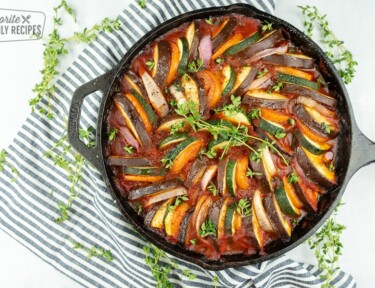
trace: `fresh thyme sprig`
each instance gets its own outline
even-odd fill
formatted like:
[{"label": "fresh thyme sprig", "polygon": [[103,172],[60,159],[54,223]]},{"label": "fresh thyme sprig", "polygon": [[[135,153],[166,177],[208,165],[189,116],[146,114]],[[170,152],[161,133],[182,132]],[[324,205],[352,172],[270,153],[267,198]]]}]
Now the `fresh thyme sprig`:
[{"label": "fresh thyme sprig", "polygon": [[47,39],[44,39],[45,43],[45,48],[43,54],[43,69],[41,70],[42,78],[40,82],[36,84],[33,90],[36,96],[28,101],[33,112],[44,97],[47,101],[47,108],[39,108],[39,113],[46,115],[50,120],[54,116],[52,111],[51,98],[56,89],[55,82],[55,76],[59,74],[58,67],[61,57],[69,53],[66,44],[73,41],[88,43],[95,39],[100,31],[109,31],[112,29],[119,29],[120,23],[117,19],[113,21],[106,18],[99,24],[96,24],[90,28],[86,28],[81,32],[75,32],[73,36],[65,38],[60,36],[58,27],[62,25],[62,21],[60,17],[61,11],[64,11],[70,15],[75,19],[73,9],[67,4],[66,0],[62,0],[60,4],[56,7],[54,7],[53,26],[52,32],[49,34]]},{"label": "fresh thyme sprig", "polygon": [[14,182],[16,181],[19,175],[19,173],[17,169],[12,164],[7,161],[6,156],[7,158],[7,153],[5,149],[2,149],[0,153],[0,171],[1,173],[4,169],[6,165],[7,166],[11,169],[11,171],[14,176],[11,181]]},{"label": "fresh thyme sprig", "polygon": [[[172,284],[168,278],[169,273],[171,272],[172,268],[182,273],[182,275],[187,277],[191,280],[195,279],[196,275],[189,270],[181,270],[176,262],[173,261],[165,252],[149,242],[143,249],[145,253],[145,262],[149,267],[154,278],[157,282],[156,288],[173,288]],[[161,263],[163,262],[168,262],[168,264]]]},{"label": "fresh thyme sprig", "polygon": [[306,34],[312,39],[315,25],[319,28],[321,33],[321,37],[320,41],[326,45],[327,49],[326,54],[331,59],[338,69],[338,71],[345,84],[351,83],[354,77],[356,71],[355,68],[358,64],[353,58],[352,53],[344,46],[344,42],[338,39],[334,33],[329,27],[329,24],[327,19],[327,15],[319,12],[316,6],[311,6],[308,5],[304,6],[296,6],[301,9],[304,17],[305,18],[303,24],[306,30]]},{"label": "fresh thyme sprig", "polygon": [[[60,217],[56,218],[55,221],[57,223],[61,223],[68,219],[68,212],[74,201],[78,196],[81,190],[82,182],[82,171],[85,164],[84,158],[70,146],[67,139],[67,135],[66,130],[62,136],[44,155],[49,159],[53,160],[55,166],[57,166],[65,170],[68,174],[68,178],[71,183],[69,191],[69,195],[68,199],[66,203],[59,201],[57,205],[60,213]],[[79,134],[85,136],[85,139],[91,139],[90,134],[93,130],[91,126],[86,130],[80,129]],[[93,144],[89,141],[85,144],[91,147]]]},{"label": "fresh thyme sprig", "polygon": [[139,6],[143,9],[147,8],[146,7],[146,0],[139,0],[138,3]]},{"label": "fresh thyme sprig", "polygon": [[239,202],[236,203],[236,211],[240,214],[242,218],[245,218],[251,216],[251,205],[249,201],[250,200],[244,199],[240,199]]},{"label": "fresh thyme sprig", "polygon": [[188,72],[191,73],[195,73],[199,71],[204,69],[203,65],[203,61],[200,59],[195,60],[191,61],[188,65]]},{"label": "fresh thyme sprig", "polygon": [[87,256],[88,259],[91,259],[93,257],[101,258],[105,260],[105,261],[109,263],[115,259],[112,254],[111,250],[105,250],[104,248],[95,246],[96,245],[92,245],[91,248],[87,248],[82,244],[79,242],[73,242],[73,249],[80,250],[82,250],[88,253]]},{"label": "fresh thyme sprig", "polygon": [[[251,150],[255,154],[259,156],[259,152],[248,144],[247,141],[251,139],[260,142],[264,145],[267,145],[271,150],[276,152],[284,162],[285,164],[290,165],[282,153],[275,147],[273,143],[258,137],[254,136],[248,134],[248,130],[246,126],[240,125],[236,126],[232,125],[221,125],[224,123],[214,124],[210,123],[203,120],[200,115],[198,111],[194,102],[188,101],[183,103],[177,103],[174,107],[175,112],[179,115],[185,118],[194,131],[201,129],[207,130],[214,138],[216,140],[219,136],[228,139],[228,142],[220,156],[220,160],[225,156],[227,152],[230,147],[239,146],[244,146]],[[163,159],[166,165],[173,165],[167,161],[169,159]],[[221,108],[225,110],[225,107]]]},{"label": "fresh thyme sprig", "polygon": [[339,258],[342,254],[342,250],[343,246],[341,242],[340,237],[346,227],[343,225],[338,223],[336,219],[338,208],[344,204],[340,201],[333,213],[327,221],[325,225],[313,236],[308,239],[308,244],[310,248],[315,251],[315,255],[318,261],[318,266],[322,271],[321,278],[324,282],[321,287],[324,288],[331,288],[335,287],[330,282],[338,271],[339,267]]}]

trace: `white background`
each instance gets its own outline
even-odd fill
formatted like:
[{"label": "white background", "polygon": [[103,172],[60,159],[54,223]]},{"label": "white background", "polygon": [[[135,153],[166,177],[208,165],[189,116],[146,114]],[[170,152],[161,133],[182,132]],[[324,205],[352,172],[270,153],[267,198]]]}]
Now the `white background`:
[{"label": "white background", "polygon": [[[276,15],[302,29],[302,20],[297,5],[314,4],[323,12],[327,13],[330,26],[339,38],[345,41],[346,46],[351,50],[359,64],[354,82],[347,87],[349,92],[357,121],[363,132],[371,139],[375,141],[375,119],[374,114],[375,102],[374,79],[375,55],[374,51],[375,43],[375,1],[327,0],[278,0]],[[362,168],[353,178],[347,188],[343,199],[346,205],[340,209],[339,221],[347,226],[343,236],[344,254],[341,259],[341,268],[355,276],[359,287],[374,287],[373,278],[375,232],[374,228],[375,218],[374,208],[375,202],[375,164]],[[41,41],[0,43],[0,149],[9,145],[30,111],[28,101],[33,95],[31,91],[35,83],[41,80],[39,71],[42,67],[42,55],[43,47]],[[76,283],[45,263],[2,231],[0,231],[0,286],[8,288],[79,287]],[[68,22],[65,28],[68,34],[85,26],[90,26],[105,17],[114,18],[131,0],[82,0],[74,2],[69,0],[77,14],[78,23]],[[52,9],[59,1],[27,0],[1,0],[0,8],[43,11],[47,17],[44,35],[48,34],[52,26]],[[308,263],[316,262],[312,253],[304,244],[288,253],[291,258]],[[79,53],[84,46],[74,44],[74,49],[69,56],[63,59],[60,72],[67,67]]]}]

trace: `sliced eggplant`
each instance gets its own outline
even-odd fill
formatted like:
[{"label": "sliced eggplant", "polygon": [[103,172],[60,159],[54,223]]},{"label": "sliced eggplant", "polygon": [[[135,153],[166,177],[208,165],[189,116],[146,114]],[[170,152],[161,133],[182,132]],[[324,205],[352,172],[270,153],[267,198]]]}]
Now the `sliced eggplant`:
[{"label": "sliced eggplant", "polygon": [[151,103],[151,104],[157,113],[159,117],[165,117],[169,112],[169,107],[167,102],[160,88],[156,83],[152,77],[146,72],[144,72],[141,76],[143,82],[149,99]]},{"label": "sliced eggplant", "polygon": [[189,46],[189,59],[192,60],[196,59],[198,54],[199,38],[198,34],[199,34],[194,21],[193,20],[189,26],[188,26],[186,34],[186,38],[188,42]]},{"label": "sliced eggplant", "polygon": [[263,198],[263,204],[269,218],[270,219],[275,232],[276,232],[282,241],[286,242],[290,240],[290,238],[292,231],[292,226],[289,220],[285,217],[280,208],[277,202],[275,197],[272,195],[267,195],[267,196]]},{"label": "sliced eggplant", "polygon": [[208,218],[209,219],[214,223],[216,227],[219,227],[219,218],[221,209],[224,203],[226,198],[219,198],[218,200],[214,201],[209,213]]},{"label": "sliced eggplant", "polygon": [[201,187],[202,191],[205,191],[209,184],[212,180],[216,174],[218,169],[218,165],[215,164],[208,166],[204,173],[202,177],[201,183]]},{"label": "sliced eggplant", "polygon": [[107,164],[113,166],[134,166],[141,167],[148,166],[152,163],[148,160],[149,159],[136,157],[124,156],[116,156],[112,155],[107,158]]},{"label": "sliced eggplant", "polygon": [[283,109],[287,106],[289,98],[281,94],[277,93],[269,93],[263,90],[252,90],[247,92],[243,98],[243,102],[241,103],[250,105],[252,107],[263,107],[273,109]]},{"label": "sliced eggplant", "polygon": [[248,59],[258,52],[263,50],[266,49],[274,47],[277,42],[283,39],[283,37],[281,29],[277,29],[272,31],[264,36],[256,42],[252,44],[237,54],[239,58],[244,59]]},{"label": "sliced eggplant", "polygon": [[154,193],[157,192],[181,186],[182,184],[181,180],[177,179],[172,179],[162,182],[153,184],[130,190],[128,197],[129,200],[134,200]]},{"label": "sliced eggplant", "polygon": [[298,147],[296,151],[296,158],[299,164],[303,170],[306,176],[313,182],[326,188],[328,188],[335,184],[336,184],[336,176],[334,172],[329,170],[322,158],[322,156],[315,155],[311,153],[306,149]]},{"label": "sliced eggplant", "polygon": [[263,58],[262,57],[262,62],[276,65],[301,68],[307,69],[310,69],[314,67],[314,59],[302,54],[282,53],[278,54],[275,54],[267,56]]},{"label": "sliced eggplant", "polygon": [[259,189],[257,189],[254,194],[252,201],[252,210],[255,215],[257,219],[257,221],[262,229],[267,232],[275,232],[266,210],[263,203],[263,198],[264,198],[266,194],[262,194]]},{"label": "sliced eggplant", "polygon": [[301,95],[309,97],[321,103],[333,108],[337,106],[337,99],[334,98],[328,95],[323,94],[316,91],[307,87],[302,86],[291,83],[284,83],[282,87],[282,92],[287,93],[298,95]]},{"label": "sliced eggplant", "polygon": [[233,30],[237,24],[236,18],[230,17],[223,23],[223,27],[219,33],[213,37],[212,42],[212,47],[213,51],[216,51],[223,42],[231,35]]},{"label": "sliced eggplant", "polygon": [[189,162],[197,156],[200,150],[204,143],[202,139],[198,139],[193,137],[190,137],[185,140],[179,144],[170,151],[169,151],[165,157],[166,159],[170,159],[173,163],[170,169],[170,173],[176,174],[180,172],[188,162]]},{"label": "sliced eggplant", "polygon": [[245,66],[241,68],[241,69],[238,73],[236,79],[233,90],[233,94],[236,95],[241,96],[246,93],[257,74],[258,70],[255,67]]},{"label": "sliced eggplant", "polygon": [[157,63],[155,63],[156,71],[154,78],[154,79],[156,83],[160,88],[164,88],[166,84],[166,80],[168,76],[170,68],[171,58],[171,54],[169,42],[163,40],[156,44],[158,56],[157,59]]},{"label": "sliced eggplant", "polygon": [[163,149],[171,145],[182,142],[183,141],[186,139],[187,139],[188,135],[185,133],[178,133],[168,136],[162,140],[159,144],[159,149]]},{"label": "sliced eggplant", "polygon": [[[332,138],[336,137],[338,133],[338,130],[335,124],[334,124],[324,116],[315,110],[300,104],[298,104],[293,107],[293,111],[298,118],[304,124],[315,134],[320,137],[325,139]],[[325,128],[329,126],[329,129]]]},{"label": "sliced eggplant", "polygon": [[300,215],[300,212],[297,207],[294,206],[292,201],[289,197],[284,186],[283,181],[282,183],[281,181],[279,186],[275,191],[275,197],[283,213],[289,216],[295,217]]},{"label": "sliced eggplant", "polygon": [[141,95],[147,95],[147,93],[144,86],[142,81],[133,71],[129,70],[124,76],[122,82],[121,80],[121,85],[123,85],[127,86],[122,88],[126,91],[130,91],[132,89],[133,89],[139,93]]},{"label": "sliced eggplant", "polygon": [[140,119],[137,113],[132,107],[132,106],[127,98],[120,94],[116,94],[114,98],[114,102],[117,108],[123,117],[128,127],[131,131],[134,136],[139,143],[144,149],[148,149],[152,147],[152,143],[144,125]]},{"label": "sliced eggplant", "polygon": [[190,188],[200,181],[207,167],[207,158],[199,159],[198,157],[193,163],[187,175],[187,178],[185,182],[185,185]]},{"label": "sliced eggplant", "polygon": [[218,193],[222,195],[226,195],[227,191],[226,175],[227,167],[227,166],[229,159],[228,157],[223,158],[225,159],[220,160],[218,168],[217,177],[217,183]]},{"label": "sliced eggplant", "polygon": [[303,147],[310,152],[316,155],[320,155],[332,148],[332,145],[331,145],[327,143],[323,143],[314,141],[307,136],[303,134],[298,130],[294,133],[296,137],[296,138]]},{"label": "sliced eggplant", "polygon": [[146,208],[156,203],[172,198],[180,196],[185,195],[189,192],[188,191],[185,187],[181,186],[179,187],[174,188],[167,190],[165,190],[151,194],[145,197],[144,201],[143,202],[143,206]]},{"label": "sliced eggplant", "polygon": [[186,240],[187,232],[189,227],[190,221],[192,217],[194,210],[195,209],[190,209],[185,215],[181,223],[179,231],[178,239],[181,244],[185,244],[187,239]]},{"label": "sliced eggplant", "polygon": [[[160,125],[156,130],[156,132],[170,132],[173,126],[174,127],[181,125],[182,125],[181,128],[177,131],[182,132],[186,131],[190,128],[189,127],[188,123],[184,117],[178,116],[173,116],[168,118],[162,123]],[[183,123],[185,124],[180,124]]]}]

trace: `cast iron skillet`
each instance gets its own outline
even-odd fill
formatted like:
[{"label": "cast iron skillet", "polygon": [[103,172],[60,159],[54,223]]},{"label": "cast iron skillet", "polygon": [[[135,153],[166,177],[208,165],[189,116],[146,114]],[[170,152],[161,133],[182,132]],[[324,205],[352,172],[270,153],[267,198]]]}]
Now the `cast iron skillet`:
[{"label": "cast iron skillet", "polygon": [[[103,75],[79,87],[74,93],[70,109],[68,128],[68,135],[71,145],[99,170],[115,202],[124,216],[146,239],[167,252],[175,256],[199,265],[204,268],[212,270],[219,270],[231,267],[241,266],[253,263],[257,263],[277,257],[294,248],[304,241],[319,229],[332,212],[342,195],[349,180],[359,168],[375,161],[375,143],[369,140],[358,128],[354,118],[348,94],[344,85],[333,64],[319,47],[299,30],[285,21],[256,9],[252,6],[244,4],[236,4],[229,6],[208,8],[189,12],[171,19],[165,22],[148,33],[132,46],[115,68]],[[112,100],[112,96],[118,89],[118,79],[127,69],[131,61],[145,46],[156,38],[185,22],[196,19],[222,15],[228,13],[237,13],[271,22],[276,28],[282,27],[289,33],[293,42],[302,47],[305,53],[318,60],[320,67],[325,78],[330,84],[330,90],[336,94],[338,99],[338,112],[341,119],[341,129],[337,154],[336,170],[338,177],[338,184],[319,200],[319,212],[305,219],[305,225],[298,225],[292,234],[291,242],[285,243],[278,241],[274,242],[266,249],[267,255],[258,254],[250,256],[241,255],[224,256],[218,261],[208,260],[201,255],[184,249],[176,245],[172,245],[143,226],[143,221],[120,195],[111,179],[112,173],[104,158],[104,150],[107,144],[107,118]],[[96,146],[89,149],[79,138],[78,133],[81,110],[84,98],[91,93],[99,90],[104,94],[99,111],[97,123]]]}]

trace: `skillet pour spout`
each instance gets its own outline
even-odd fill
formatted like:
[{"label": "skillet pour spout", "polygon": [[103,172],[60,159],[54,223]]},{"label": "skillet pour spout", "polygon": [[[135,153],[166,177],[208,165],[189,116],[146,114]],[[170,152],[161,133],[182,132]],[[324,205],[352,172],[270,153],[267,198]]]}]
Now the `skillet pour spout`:
[{"label": "skillet pour spout", "polygon": [[[143,237],[160,248],[177,257],[189,261],[209,270],[219,270],[262,262],[279,256],[289,251],[302,243],[320,228],[331,214],[344,193],[345,188],[352,175],[360,168],[375,161],[375,143],[368,139],[359,129],[355,121],[349,97],[344,84],[333,64],[321,49],[310,39],[299,30],[285,21],[246,4],[236,4],[231,6],[215,7],[192,11],[171,19],[158,26],[144,36],[128,50],[117,66],[105,74],[79,87],[75,92],[72,99],[69,116],[68,129],[68,138],[71,145],[99,170],[114,201],[123,215]],[[119,90],[118,84],[119,79],[129,67],[130,63],[147,44],[174,28],[186,22],[196,19],[203,19],[212,16],[220,16],[229,13],[235,13],[269,22],[276,28],[280,28],[290,36],[291,41],[303,49],[304,53],[317,60],[322,69],[326,81],[330,83],[330,90],[334,91],[337,96],[341,130],[339,135],[336,165],[337,178],[337,185],[331,188],[322,198],[319,202],[319,213],[313,214],[304,220],[304,225],[298,225],[295,229],[289,242],[275,241],[267,249],[265,254],[243,255],[243,254],[223,256],[220,260],[210,260],[197,253],[182,248],[172,244],[161,238],[144,226],[143,220],[123,198],[112,179],[110,167],[106,163],[104,156],[107,143],[107,118],[112,102],[112,95]],[[80,116],[85,97],[96,91],[101,91],[103,96],[98,115],[96,134],[96,146],[89,148],[79,139]]]}]

